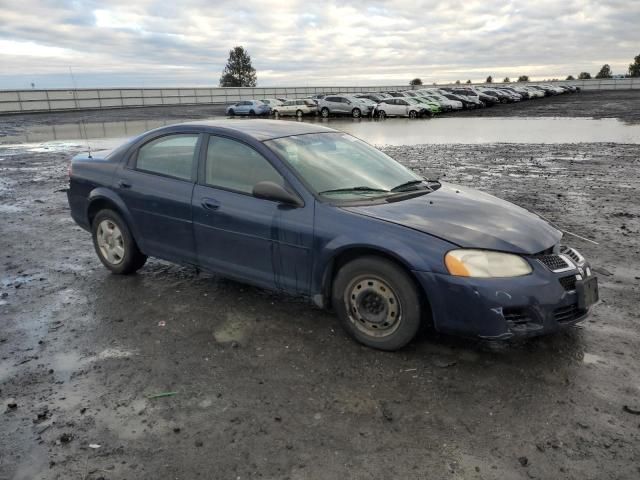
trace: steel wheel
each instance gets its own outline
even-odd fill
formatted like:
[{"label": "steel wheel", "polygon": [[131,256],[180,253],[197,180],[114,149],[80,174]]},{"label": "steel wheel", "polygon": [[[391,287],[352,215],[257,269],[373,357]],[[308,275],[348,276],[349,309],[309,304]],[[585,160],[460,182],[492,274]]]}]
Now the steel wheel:
[{"label": "steel wheel", "polygon": [[105,219],[98,225],[97,234],[97,240],[99,249],[104,259],[110,264],[115,266],[120,264],[124,260],[125,254],[125,249],[123,235],[116,223],[109,219]]},{"label": "steel wheel", "polygon": [[367,335],[380,338],[388,336],[394,333],[401,323],[401,306],[399,298],[392,288],[384,280],[368,275],[355,278],[346,288],[344,296],[345,305],[351,322],[357,329]]}]

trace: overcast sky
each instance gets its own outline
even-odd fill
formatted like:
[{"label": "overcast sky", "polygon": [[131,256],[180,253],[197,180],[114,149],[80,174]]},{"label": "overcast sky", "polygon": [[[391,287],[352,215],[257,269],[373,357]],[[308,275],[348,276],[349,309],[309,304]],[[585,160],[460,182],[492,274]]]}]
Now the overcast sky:
[{"label": "overcast sky", "polygon": [[628,65],[640,51],[640,0],[421,1],[411,0],[382,1],[368,0],[313,1],[235,0],[110,0],[92,1],[70,0],[0,0],[0,88],[49,87],[73,87],[70,66],[79,87],[114,86],[216,86],[230,49],[237,44],[247,48],[257,70],[259,86],[282,85],[377,85],[406,84],[416,76],[426,82],[483,80],[490,74],[499,79],[526,74],[533,78],[561,78],[587,70],[594,75],[605,62],[610,64],[614,73],[626,73]]}]

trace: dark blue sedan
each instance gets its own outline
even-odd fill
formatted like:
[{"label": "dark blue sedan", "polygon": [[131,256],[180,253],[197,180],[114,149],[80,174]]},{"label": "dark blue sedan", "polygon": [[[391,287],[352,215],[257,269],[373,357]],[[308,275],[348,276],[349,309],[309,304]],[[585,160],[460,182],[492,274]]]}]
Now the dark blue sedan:
[{"label": "dark blue sedan", "polygon": [[528,211],[482,192],[420,177],[370,145],[342,132],[311,124],[276,121],[227,120],[173,125],[148,132],[109,152],[73,158],[68,195],[73,220],[92,233],[96,251],[103,264],[114,273],[131,274],[143,266],[148,256],[196,267],[257,286],[308,297],[319,307],[333,307],[346,331],[365,345],[387,350],[399,349],[413,339],[422,323],[428,323],[438,331],[492,339],[539,335],[582,321],[598,298],[597,280],[581,253],[560,244],[561,232]]}]

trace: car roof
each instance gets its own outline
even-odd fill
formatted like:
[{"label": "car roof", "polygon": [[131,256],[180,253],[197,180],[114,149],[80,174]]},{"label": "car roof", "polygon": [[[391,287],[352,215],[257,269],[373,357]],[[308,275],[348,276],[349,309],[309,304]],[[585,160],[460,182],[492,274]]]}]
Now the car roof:
[{"label": "car roof", "polygon": [[249,120],[231,119],[222,119],[220,120],[187,122],[175,125],[199,127],[206,129],[211,129],[232,131],[244,134],[260,141],[289,136],[316,133],[326,133],[337,132],[336,130],[326,127],[309,123],[299,122],[291,122],[279,120],[271,120],[253,119]]}]

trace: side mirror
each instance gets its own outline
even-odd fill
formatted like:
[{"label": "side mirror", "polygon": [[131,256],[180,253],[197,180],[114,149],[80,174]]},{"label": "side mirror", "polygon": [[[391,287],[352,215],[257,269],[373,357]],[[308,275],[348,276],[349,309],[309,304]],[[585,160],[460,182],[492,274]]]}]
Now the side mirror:
[{"label": "side mirror", "polygon": [[256,184],[253,188],[252,193],[254,197],[273,201],[297,207],[301,207],[304,205],[301,199],[288,191],[283,187],[271,181],[263,181]]}]

